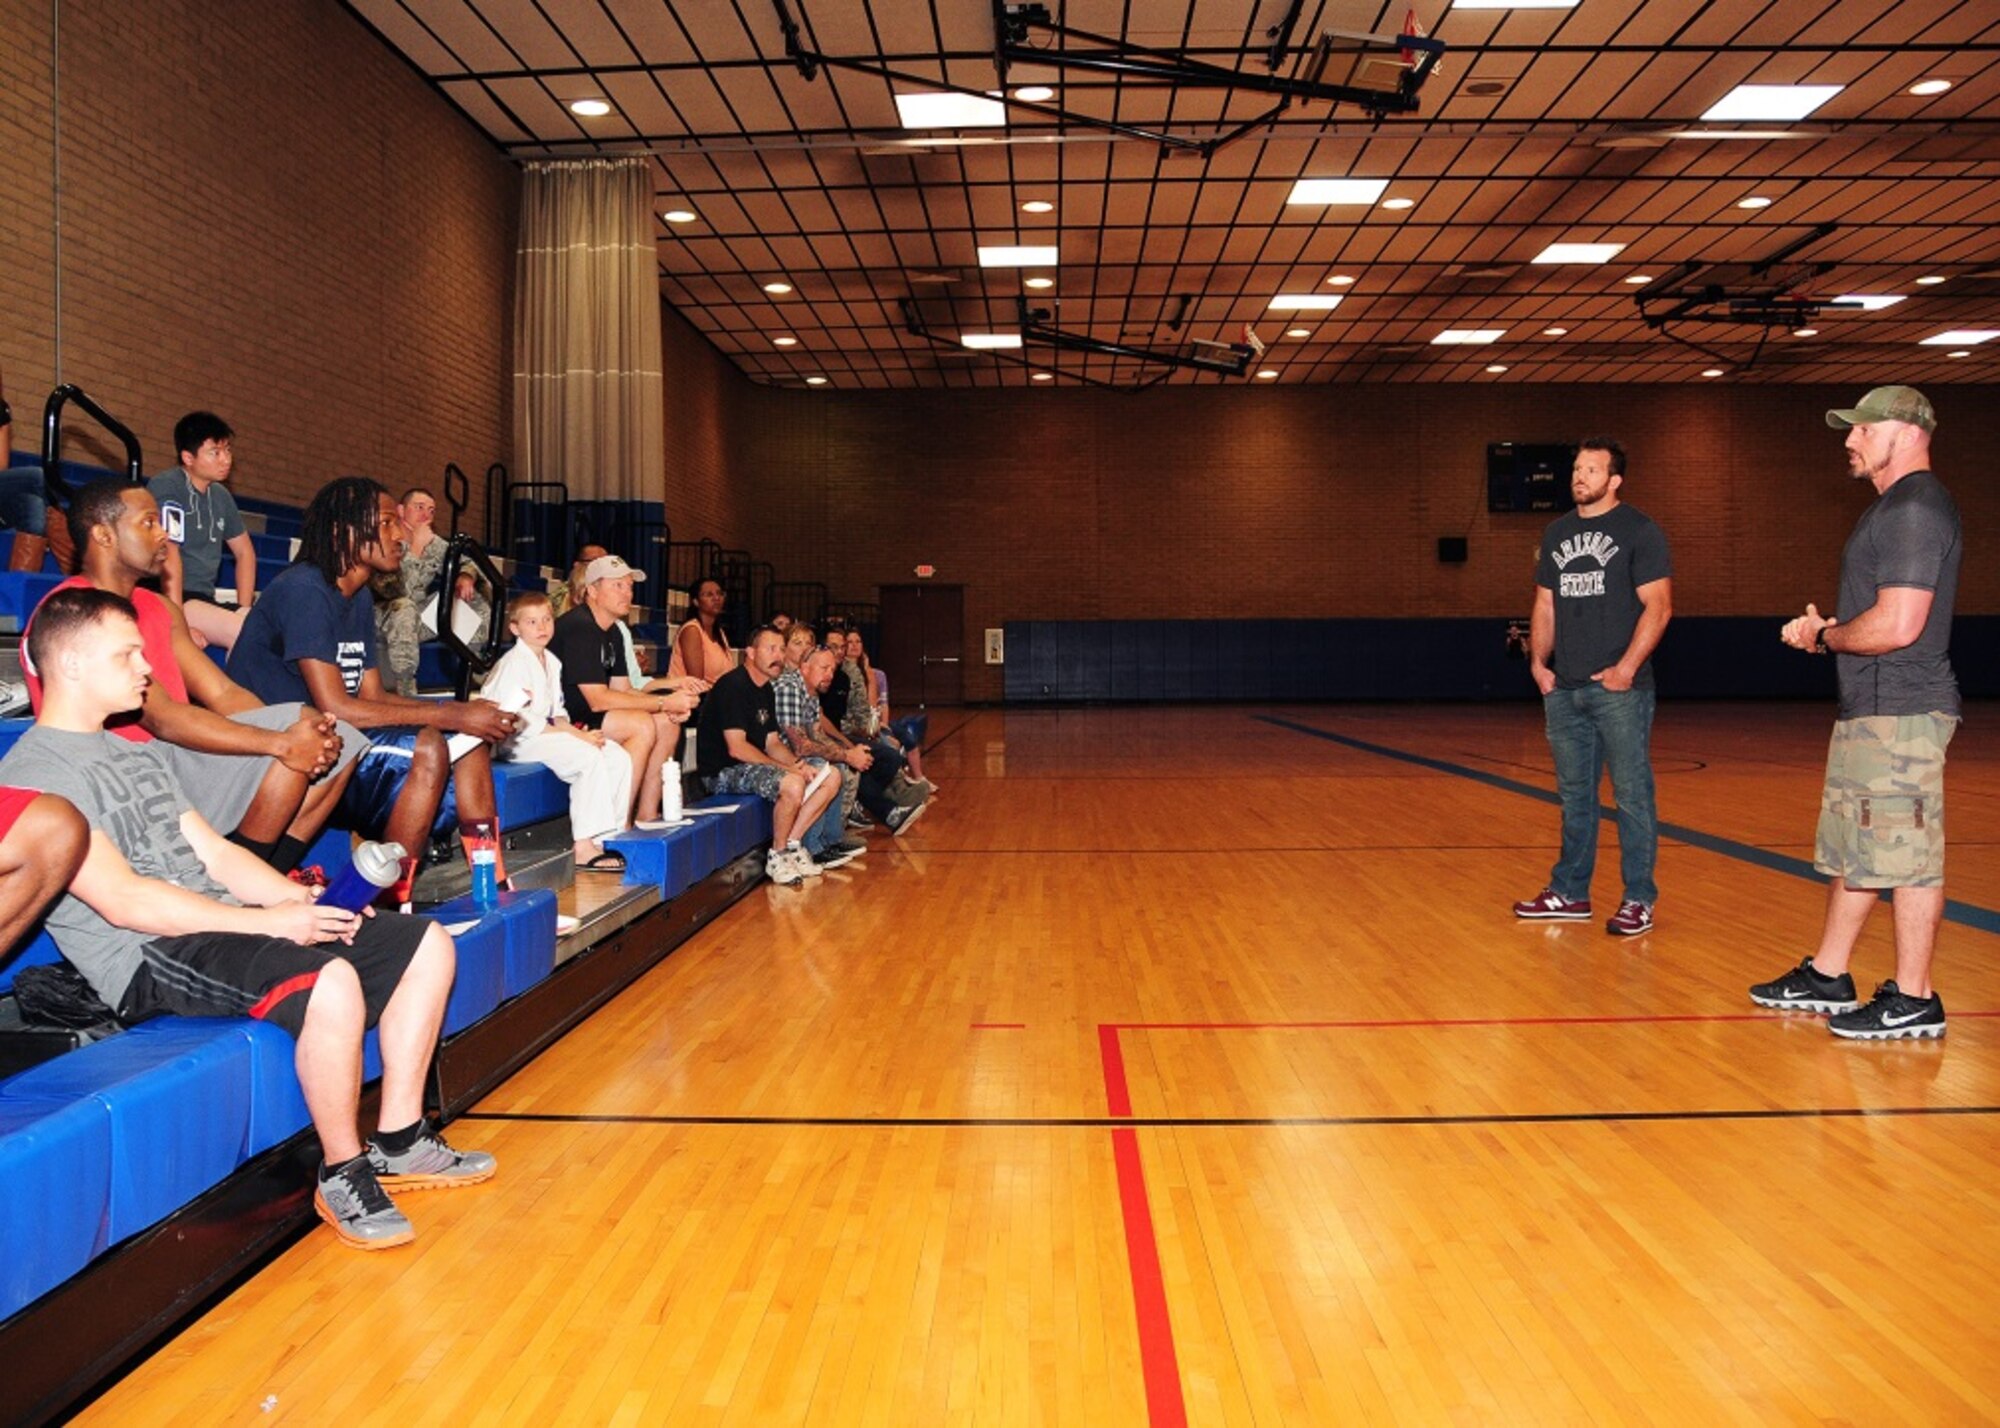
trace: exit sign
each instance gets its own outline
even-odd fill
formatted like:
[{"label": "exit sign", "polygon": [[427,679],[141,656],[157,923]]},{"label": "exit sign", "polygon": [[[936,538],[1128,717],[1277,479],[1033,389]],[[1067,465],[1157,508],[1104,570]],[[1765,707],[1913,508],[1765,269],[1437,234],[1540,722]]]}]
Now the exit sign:
[{"label": "exit sign", "polygon": [[915,576],[920,579],[928,579],[933,577],[936,572],[935,566],[928,564],[919,564],[914,569]]}]

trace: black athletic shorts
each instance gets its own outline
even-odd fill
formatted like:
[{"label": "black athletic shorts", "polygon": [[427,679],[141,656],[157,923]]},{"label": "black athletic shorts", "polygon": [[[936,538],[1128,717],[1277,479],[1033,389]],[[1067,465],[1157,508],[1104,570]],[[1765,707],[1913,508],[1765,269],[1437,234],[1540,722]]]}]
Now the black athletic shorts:
[{"label": "black athletic shorts", "polygon": [[310,994],[324,965],[337,958],[351,963],[359,977],[366,1007],[366,1026],[375,1026],[432,921],[390,912],[364,918],[351,945],[336,942],[304,946],[285,938],[258,934],[206,932],[152,940],[143,949],[144,963],[135,974],[116,1013],[127,1025],[165,1014],[192,1016],[247,1016],[279,1026],[296,1038],[301,1031]]}]

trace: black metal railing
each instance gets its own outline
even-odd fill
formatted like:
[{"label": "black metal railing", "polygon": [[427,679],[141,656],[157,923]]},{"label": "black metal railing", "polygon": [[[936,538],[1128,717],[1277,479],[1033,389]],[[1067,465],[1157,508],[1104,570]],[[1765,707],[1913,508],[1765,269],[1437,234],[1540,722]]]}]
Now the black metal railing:
[{"label": "black metal railing", "polygon": [[61,475],[60,447],[61,439],[60,426],[63,410],[72,403],[81,408],[121,442],[125,452],[128,481],[136,485],[143,481],[143,460],[140,444],[129,428],[112,416],[83,390],[72,384],[62,384],[53,389],[45,403],[42,424],[41,462],[47,499],[54,506],[65,507],[68,497],[67,483]]},{"label": "black metal railing", "polygon": [[[504,634],[508,584],[483,546],[469,534],[451,536],[441,574],[442,583],[438,591],[439,639],[459,660],[455,684],[456,697],[462,701],[469,699],[473,682],[491,668],[497,659]],[[458,577],[469,567],[485,579],[490,595],[485,631],[471,643],[459,637],[453,618]]]},{"label": "black metal railing", "polygon": [[469,503],[469,480],[463,470],[454,462],[447,462],[444,469],[442,484],[446,503],[451,513],[449,535],[454,538],[459,534],[462,517]]}]

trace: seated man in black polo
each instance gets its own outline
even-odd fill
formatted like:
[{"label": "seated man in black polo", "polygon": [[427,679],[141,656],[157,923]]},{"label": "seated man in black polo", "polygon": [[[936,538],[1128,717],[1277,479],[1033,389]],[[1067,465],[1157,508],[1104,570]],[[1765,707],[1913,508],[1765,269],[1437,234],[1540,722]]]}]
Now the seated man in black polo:
[{"label": "seated man in black polo", "polygon": [[[131,1024],[161,1014],[252,1017],[279,1025],[297,1040],[296,1071],[324,1156],[315,1187],[314,1206],[347,1245],[370,1250],[408,1242],[415,1232],[383,1187],[419,1188],[476,1183],[495,1173],[491,1155],[453,1151],[422,1120],[427,1073],[456,967],[451,937],[434,921],[391,914],[362,916],[316,903],[317,896],[218,834],[195,810],[158,743],[136,744],[105,730],[107,719],[140,707],[150,674],[133,605],[102,589],[70,588],[54,593],[36,614],[29,645],[45,689],[40,717],[0,764],[0,779],[62,795],[88,820],[93,830],[82,866],[47,920],[62,953],[121,1020]],[[365,1032],[379,1024],[383,1069],[378,1134],[363,1147],[356,1122]]]},{"label": "seated man in black polo", "polygon": [[[230,654],[228,675],[267,704],[303,702],[369,734],[371,747],[356,764],[335,822],[402,845],[408,853],[393,899],[399,905],[408,903],[410,884],[431,836],[459,827],[468,860],[482,841],[499,850],[500,838],[491,767],[491,744],[510,738],[519,721],[490,703],[425,700],[391,694],[383,688],[377,662],[371,576],[398,568],[404,541],[396,504],[385,488],[365,477],[344,477],[322,489],[306,509],[298,559],[277,577],[252,609]],[[449,750],[444,734],[472,735]]]},{"label": "seated man in black polo", "polygon": [[841,842],[838,808],[840,780],[826,764],[800,761],[786,745],[777,718],[773,682],[783,668],[783,636],[766,625],[754,633],[743,663],[723,676],[705,698],[697,732],[699,768],[711,792],[757,796],[774,805],[772,842],[766,858],[766,874],[779,884],[792,885],[825,871],[813,856]]}]

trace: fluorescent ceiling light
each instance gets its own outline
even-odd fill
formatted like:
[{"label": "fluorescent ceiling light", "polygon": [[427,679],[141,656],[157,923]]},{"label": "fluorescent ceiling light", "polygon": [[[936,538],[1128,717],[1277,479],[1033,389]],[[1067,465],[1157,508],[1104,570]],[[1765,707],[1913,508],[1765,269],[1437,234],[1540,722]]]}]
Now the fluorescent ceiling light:
[{"label": "fluorescent ceiling light", "polygon": [[1564,10],[1574,8],[1579,0],[1453,0],[1451,8],[1455,10],[1537,9],[1544,10]]},{"label": "fluorescent ceiling light", "polygon": [[612,106],[601,98],[586,98],[573,101],[568,106],[574,114],[584,117],[600,117],[610,114]]},{"label": "fluorescent ceiling light", "polygon": [[1285,337],[1294,338],[1302,339],[1311,336],[1311,329],[1302,327],[1298,327],[1285,330]]},{"label": "fluorescent ceiling light", "polygon": [[1806,338],[1817,336],[1819,331],[1817,328],[1809,327],[1801,327],[1792,332],[1793,337]]},{"label": "fluorescent ceiling light", "polygon": [[1922,340],[1919,345],[1935,345],[1952,347],[1963,346],[1976,346],[2000,337],[2000,330],[1950,330]]},{"label": "fluorescent ceiling light", "polygon": [[1031,380],[1039,382],[1045,382],[1053,380],[1053,374],[1046,372],[1037,372],[1033,374]]},{"label": "fluorescent ceiling light", "polygon": [[1018,333],[964,333],[961,337],[962,346],[972,350],[1011,350],[1020,349],[1023,345],[1023,338]]},{"label": "fluorescent ceiling light", "polygon": [[698,215],[692,211],[683,209],[671,209],[663,212],[661,216],[664,221],[674,224],[683,224],[697,221]]},{"label": "fluorescent ceiling light", "polygon": [[1289,205],[1370,205],[1380,199],[1388,184],[1388,179],[1346,178],[1303,178],[1297,180],[1285,203]]},{"label": "fluorescent ceiling light", "polygon": [[1788,141],[1816,140],[1826,137],[1829,131],[1822,129],[1797,130],[1783,129],[1741,129],[1731,130],[1690,129],[1666,132],[1667,139],[1699,140]]},{"label": "fluorescent ceiling light", "polygon": [[1934,78],[1924,80],[1910,87],[1908,93],[1915,96],[1928,97],[1944,93],[1952,88],[1954,82],[1948,79]]},{"label": "fluorescent ceiling light", "polygon": [[807,385],[812,386],[821,386],[827,384],[828,379],[823,376],[810,376],[805,379]]},{"label": "fluorescent ceiling light", "polygon": [[1405,210],[1414,206],[1416,200],[1405,197],[1396,197],[1382,200],[1381,207],[1391,210]]},{"label": "fluorescent ceiling light", "polygon": [[1037,214],[1045,214],[1054,211],[1054,203],[1043,200],[1032,200],[1021,204],[1022,212]]},{"label": "fluorescent ceiling light", "polygon": [[1737,86],[1699,117],[1705,122],[1795,120],[1806,118],[1843,89],[1842,85],[1784,85],[1745,84]]},{"label": "fluorescent ceiling light", "polygon": [[1771,198],[1763,196],[1750,196],[1739,201],[1735,206],[1740,209],[1751,210],[1758,210],[1769,207],[1774,202]]},{"label": "fluorescent ceiling light", "polygon": [[1278,371],[1274,369],[1264,369],[1257,372],[1257,378],[1263,380],[1271,380],[1276,378],[1280,375]]},{"label": "fluorescent ceiling light", "polygon": [[1506,372],[1509,368],[1504,364],[1490,364],[1484,370],[1490,374],[1500,374]]},{"label": "fluorescent ceiling light", "polygon": [[1654,281],[1653,275],[1643,274],[1633,274],[1622,280],[1627,284],[1634,285],[1646,284]]},{"label": "fluorescent ceiling light", "polygon": [[1552,336],[1559,336],[1566,335],[1570,329],[1560,326],[1554,326],[1543,329],[1543,335]]},{"label": "fluorescent ceiling light", "polygon": [[1058,248],[1054,245],[1032,246],[998,245],[982,245],[977,248],[980,267],[984,268],[1005,267],[1053,267],[1059,265]]},{"label": "fluorescent ceiling light", "polygon": [[1432,339],[1432,345],[1490,345],[1506,334],[1504,329],[1446,329]]},{"label": "fluorescent ceiling light", "polygon": [[1927,275],[1919,277],[1915,280],[1918,285],[1928,286],[1941,284],[1948,280],[1944,275]]},{"label": "fluorescent ceiling light", "polygon": [[894,96],[903,128],[928,129],[1005,126],[1006,121],[1005,106],[999,100],[950,92],[936,93],[898,93]]},{"label": "fluorescent ceiling light", "polygon": [[1055,93],[1053,88],[1043,85],[1032,85],[1019,88],[1014,93],[1014,98],[1025,102],[1034,103],[1044,102],[1053,98]]},{"label": "fluorescent ceiling light", "polygon": [[1705,378],[1718,378],[1724,375],[1723,369],[1715,368],[1710,368],[1703,371],[1701,375]]},{"label": "fluorescent ceiling light", "polygon": [[1045,289],[1054,286],[1054,280],[1047,277],[1032,277],[1024,280],[1024,285],[1029,288],[1036,289]]},{"label": "fluorescent ceiling light", "polygon": [[788,347],[797,345],[798,339],[794,336],[780,336],[773,338],[774,345],[781,347]]},{"label": "fluorescent ceiling light", "polygon": [[1878,311],[1895,305],[1905,300],[1905,295],[1875,295],[1845,294],[1834,299],[1836,303],[1852,307],[1857,306],[1868,312]]},{"label": "fluorescent ceiling light", "polygon": [[1622,251],[1626,245],[1622,243],[1555,242],[1548,245],[1532,259],[1530,263],[1542,265],[1573,264],[1600,264],[1608,261]]},{"label": "fluorescent ceiling light", "polygon": [[1342,303],[1344,294],[1282,293],[1269,300],[1266,310],[1276,312],[1299,311],[1332,311]]},{"label": "fluorescent ceiling light", "polygon": [[790,293],[794,288],[788,283],[780,281],[775,281],[764,284],[762,290],[768,294],[779,295]]},{"label": "fluorescent ceiling light", "polygon": [[1330,285],[1342,287],[1352,285],[1356,280],[1353,276],[1344,274],[1337,274],[1327,278],[1326,282]]}]

